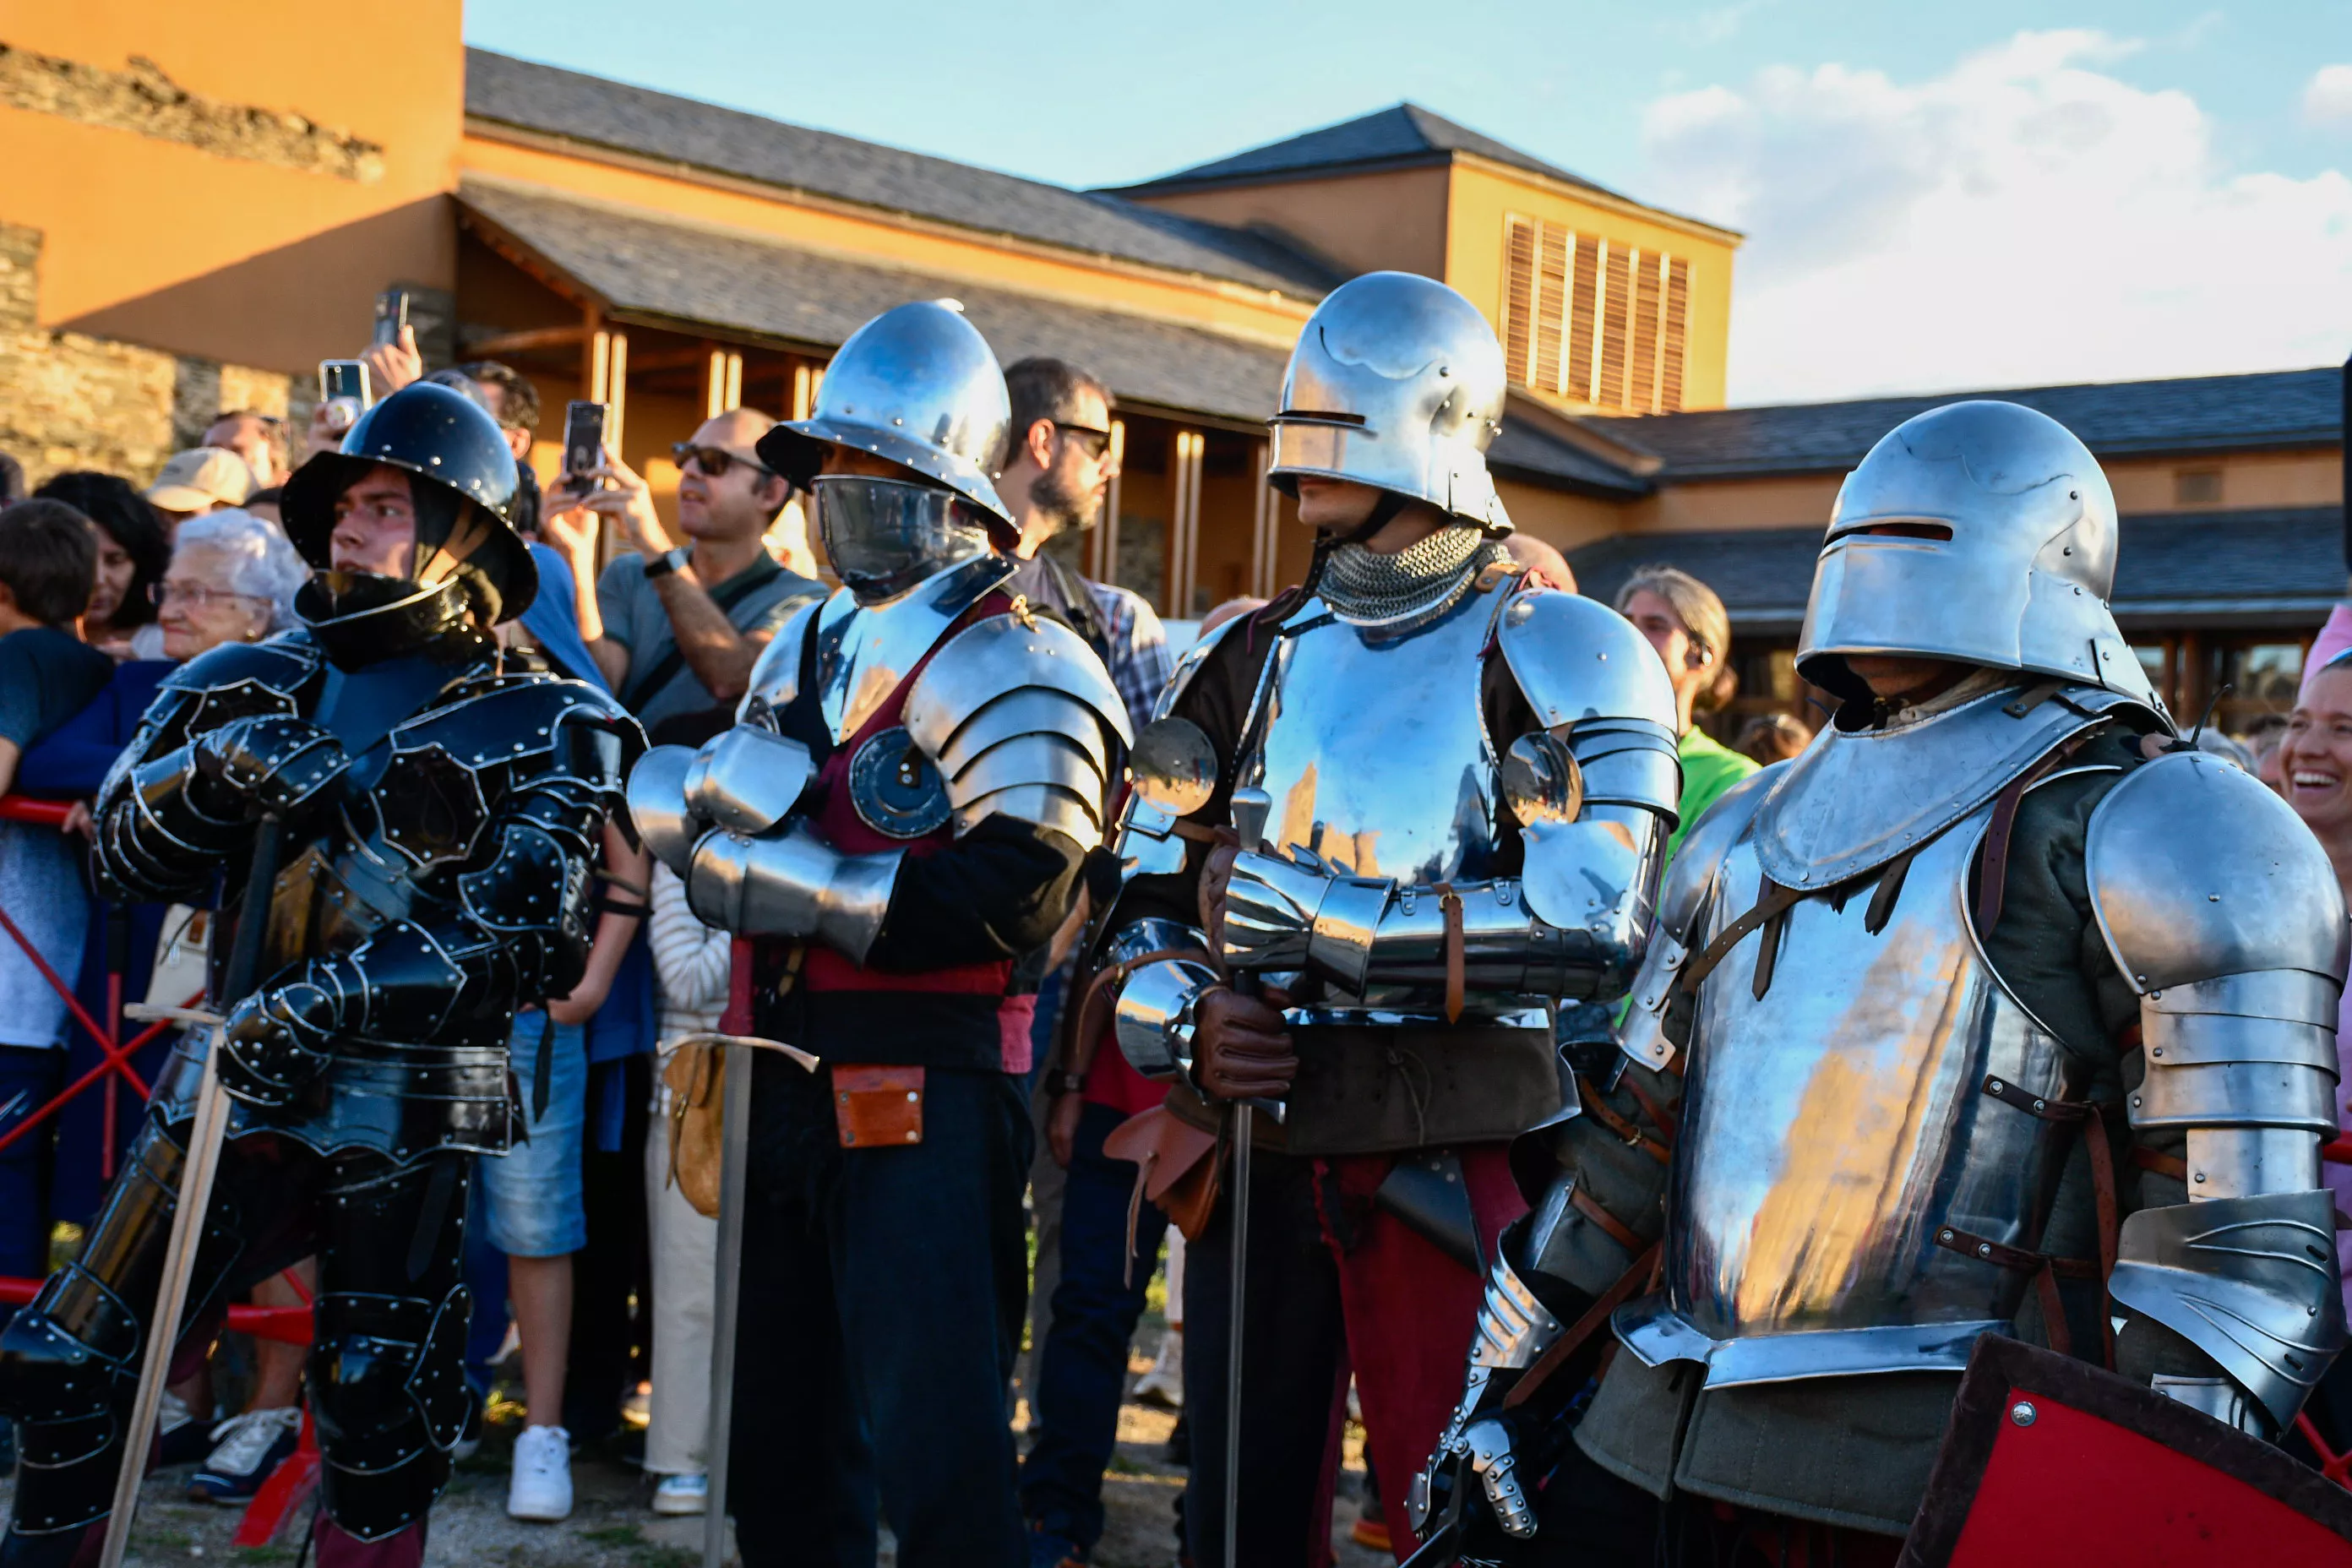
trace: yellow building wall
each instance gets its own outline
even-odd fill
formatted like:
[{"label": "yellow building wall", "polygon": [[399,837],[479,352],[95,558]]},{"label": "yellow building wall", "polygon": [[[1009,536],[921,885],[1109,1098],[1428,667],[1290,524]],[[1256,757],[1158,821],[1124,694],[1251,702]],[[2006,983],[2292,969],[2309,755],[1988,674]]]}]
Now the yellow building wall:
[{"label": "yellow building wall", "polygon": [[1738,237],[1704,225],[1627,205],[1622,207],[1573,195],[1570,187],[1467,155],[1457,155],[1453,165],[1444,279],[1475,303],[1501,332],[1506,281],[1506,219],[1511,216],[1531,217],[1650,251],[1657,250],[1688,259],[1691,268],[1684,376],[1685,409],[1719,408],[1725,404],[1733,257]]},{"label": "yellow building wall", "polygon": [[746,182],[682,176],[525,137],[476,122],[464,139],[460,163],[467,174],[517,182],[772,238],[804,248],[937,273],[1217,330],[1288,347],[1312,304],[1241,285],[1090,262],[989,237],[793,202],[780,192]]},{"label": "yellow building wall", "polygon": [[1517,530],[1565,552],[1627,530],[1628,505],[1499,478],[1496,486]]},{"label": "yellow building wall", "polygon": [[10,4],[0,42],[17,49],[124,74],[133,55],[152,61],[177,87],[224,105],[290,112],[383,146],[380,177],[365,181],[218,153],[131,130],[0,103],[0,219],[43,234],[41,322],[185,353],[294,372],[365,344],[374,293],[394,279],[446,289],[454,279],[454,239],[446,204],[462,120],[463,65],[459,0],[419,0],[370,24],[335,8],[295,8],[252,25],[236,24],[216,7],[87,1],[79,4]]},{"label": "yellow building wall", "polygon": [[1443,165],[1337,177],[1299,179],[1135,197],[1140,204],[1218,224],[1274,228],[1352,273],[1392,268],[1444,278],[1447,256],[1449,170]]},{"label": "yellow building wall", "polygon": [[[2230,454],[2209,457],[2116,460],[2102,464],[2115,490],[2119,512],[2128,515],[2155,512],[2311,507],[2340,504],[2344,500],[2342,455],[2335,447],[2295,451]],[[2209,474],[2219,476],[2218,498],[2200,500],[2196,488],[2183,486],[2184,479]]]}]

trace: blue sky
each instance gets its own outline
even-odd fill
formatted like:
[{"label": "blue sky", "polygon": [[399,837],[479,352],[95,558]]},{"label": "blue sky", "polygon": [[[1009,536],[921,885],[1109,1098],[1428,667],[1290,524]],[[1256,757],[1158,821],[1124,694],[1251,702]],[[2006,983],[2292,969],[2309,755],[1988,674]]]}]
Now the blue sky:
[{"label": "blue sky", "polygon": [[2167,3],[1837,5],[1794,0],[1646,5],[1360,1],[1345,6],[1206,0],[1181,6],[1041,5],[764,5],[577,0],[468,0],[466,34],[474,44],[1039,178],[1081,185],[1136,180],[1407,99],[1629,194],[1746,229],[1737,276],[1732,374],[1734,401],[2261,368],[2341,361],[2352,342],[2352,0],[2213,6]]}]

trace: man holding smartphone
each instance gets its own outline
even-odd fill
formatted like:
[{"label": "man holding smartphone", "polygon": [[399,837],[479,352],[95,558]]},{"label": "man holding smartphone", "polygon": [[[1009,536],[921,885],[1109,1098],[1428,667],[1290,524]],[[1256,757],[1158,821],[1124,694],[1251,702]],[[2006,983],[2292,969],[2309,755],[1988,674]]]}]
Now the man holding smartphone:
[{"label": "man holding smartphone", "polygon": [[[582,630],[601,668],[625,704],[646,723],[735,700],[745,691],[752,665],[794,606],[824,592],[822,584],[782,568],[763,549],[762,537],[791,495],[791,483],[760,458],[754,446],[775,424],[754,410],[739,408],[716,416],[674,449],[680,468],[676,536],[656,513],[647,482],[606,446],[602,463],[585,474],[567,475],[547,500],[546,539],[566,556],[579,583],[596,582],[595,594],[581,595]],[[618,552],[600,575],[593,575],[600,521],[611,525]]]}]

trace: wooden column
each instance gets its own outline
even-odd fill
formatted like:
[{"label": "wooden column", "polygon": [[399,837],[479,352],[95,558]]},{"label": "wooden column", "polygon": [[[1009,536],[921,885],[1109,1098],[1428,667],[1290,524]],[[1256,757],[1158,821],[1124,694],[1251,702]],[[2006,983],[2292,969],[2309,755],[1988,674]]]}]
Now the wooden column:
[{"label": "wooden column", "polygon": [[605,404],[607,410],[605,426],[608,443],[617,453],[623,448],[627,359],[627,341],[625,331],[606,328],[593,315],[584,344],[583,383],[587,390],[587,400]]},{"label": "wooden column", "polygon": [[[1087,574],[1095,580],[1108,584],[1115,583],[1118,570],[1121,479],[1116,468],[1108,485],[1102,518],[1087,540]],[[1114,417],[1109,424],[1109,454],[1115,465],[1123,465],[1126,431],[1125,421]]]},{"label": "wooden column", "polygon": [[706,418],[713,418],[740,405],[742,394],[742,357],[740,353],[713,344],[709,348],[705,376]]},{"label": "wooden column", "polygon": [[1276,532],[1279,514],[1276,495],[1269,482],[1270,441],[1258,441],[1254,457],[1255,511],[1247,594],[1255,597],[1270,598],[1273,594],[1277,554]]},{"label": "wooden column", "polygon": [[1190,618],[1197,567],[1200,489],[1205,438],[1200,431],[1180,428],[1173,434],[1171,473],[1173,494],[1169,600],[1164,613],[1178,619]]},{"label": "wooden column", "polygon": [[824,366],[798,360],[793,365],[793,375],[790,419],[795,421],[805,420],[811,416],[824,374]]}]

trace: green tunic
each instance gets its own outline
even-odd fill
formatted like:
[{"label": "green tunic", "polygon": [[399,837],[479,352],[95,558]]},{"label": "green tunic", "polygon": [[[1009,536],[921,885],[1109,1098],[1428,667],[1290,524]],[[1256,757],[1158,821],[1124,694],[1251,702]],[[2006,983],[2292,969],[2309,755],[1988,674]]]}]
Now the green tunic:
[{"label": "green tunic", "polygon": [[1680,738],[1679,752],[1682,773],[1682,787],[1678,804],[1679,823],[1667,842],[1667,857],[1670,861],[1688,830],[1727,790],[1759,770],[1759,764],[1743,754],[1726,748],[1695,725]]}]

